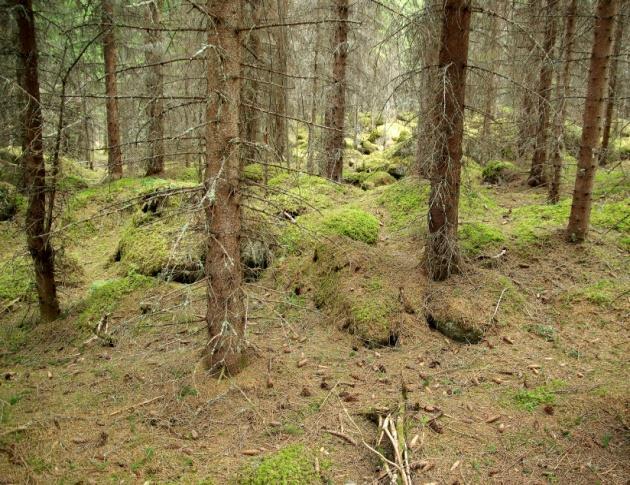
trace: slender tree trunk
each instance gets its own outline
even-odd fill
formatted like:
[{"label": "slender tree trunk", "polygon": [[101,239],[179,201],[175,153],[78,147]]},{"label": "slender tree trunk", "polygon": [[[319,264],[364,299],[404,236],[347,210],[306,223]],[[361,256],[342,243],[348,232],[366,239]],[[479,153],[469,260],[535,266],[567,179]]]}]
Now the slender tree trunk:
[{"label": "slender tree trunk", "polygon": [[431,187],[428,220],[429,232],[426,259],[428,273],[433,280],[442,281],[458,270],[459,256],[457,237],[460,184],[466,77],[471,10],[469,0],[445,0],[440,49],[438,63],[443,82],[443,89],[437,94],[434,124],[439,138],[437,151],[430,172]]},{"label": "slender tree trunk", "polygon": [[[319,52],[321,48],[321,33],[320,24],[314,26],[315,31],[314,34],[315,39],[314,44],[312,70],[313,79],[312,80],[311,91],[310,120],[311,124],[308,125],[308,137],[307,156],[306,169],[309,174],[313,174],[315,170],[314,158],[315,154],[315,131],[314,126],[317,122],[317,113],[318,105],[317,101],[319,96]],[[316,11],[319,11],[320,0],[317,0],[316,7]]]},{"label": "slender tree trunk", "polygon": [[[484,105],[483,122],[481,134],[481,143],[485,145],[490,145],[489,140],[491,133],[491,123],[494,119],[497,93],[497,85],[496,76],[491,72],[487,79],[487,84],[484,88],[485,93]],[[486,42],[485,51],[487,51],[490,59],[496,59],[497,47],[500,43],[498,28],[498,17],[492,14],[488,20],[489,24],[489,33]],[[488,148],[484,149],[486,159],[489,157]],[[494,6],[499,7],[498,1]]]},{"label": "slender tree trunk", "polygon": [[120,144],[119,119],[117,93],[117,77],[116,73],[117,53],[114,31],[113,12],[112,0],[102,0],[102,27],[104,32],[103,39],[103,50],[105,70],[105,80],[107,123],[108,168],[108,174],[111,179],[117,179],[121,178],[123,173],[122,154]]},{"label": "slender tree trunk", "polygon": [[561,77],[558,78],[556,89],[558,106],[556,110],[554,129],[554,136],[552,162],[552,178],[549,187],[549,201],[554,204],[559,202],[562,167],[562,156],[561,151],[563,146],[564,126],[566,115],[567,97],[570,89],[571,73],[571,59],[573,48],[575,33],[575,23],[577,8],[577,0],[570,0],[566,15],[566,19],[564,39],[564,52],[565,62]]},{"label": "slender tree trunk", "polygon": [[[526,158],[531,149],[533,139],[535,135],[533,119],[536,119],[536,105],[535,92],[528,87],[535,85],[535,69],[531,62],[532,58],[528,57],[521,63],[515,65],[516,69],[521,73],[523,64],[527,65],[523,83],[526,88],[523,92],[521,104],[519,123],[517,151],[517,156],[519,160]],[[527,19],[523,27],[524,31],[520,29],[517,38],[522,39],[525,55],[529,56],[536,48],[534,33],[537,29],[535,17],[540,8],[539,4],[540,0],[529,0],[524,8]]]},{"label": "slender tree trunk", "polygon": [[558,0],[547,0],[545,11],[546,15],[545,37],[543,47],[543,58],[541,64],[540,78],[537,92],[538,106],[538,119],[534,152],[528,181],[528,185],[534,187],[546,183],[545,167],[547,156],[547,145],[549,129],[549,103],[552,87],[553,65],[553,55],[556,36],[556,5]]},{"label": "slender tree trunk", "polygon": [[241,221],[241,199],[239,182],[242,165],[238,140],[239,134],[239,111],[241,84],[241,41],[239,30],[242,20],[241,0],[207,0],[207,10],[210,15],[208,31],[208,45],[214,46],[207,61],[208,69],[207,140],[206,147],[207,164],[204,184],[206,192],[204,200],[208,232],[206,266],[208,307],[206,316],[209,333],[209,340],[205,352],[206,363],[213,371],[222,368],[231,373],[237,373],[243,363],[245,324],[244,294],[242,288],[242,268],[240,256]]},{"label": "slender tree trunk", "polygon": [[28,204],[26,219],[27,244],[34,264],[36,285],[38,295],[41,320],[45,322],[54,320],[59,316],[60,311],[54,275],[54,251],[45,228],[46,210],[46,172],[43,153],[42,118],[38,72],[38,56],[34,18],[31,0],[18,0],[15,10],[19,33],[19,55],[21,62],[23,87],[28,97],[24,121],[25,150],[23,154],[23,158]]},{"label": "slender tree trunk", "polygon": [[[256,68],[243,67],[244,79],[241,85],[241,96],[240,119],[241,138],[245,141],[241,153],[245,164],[256,163],[258,150],[254,145],[258,143],[261,130],[260,121],[260,115],[256,109],[250,106],[258,106],[260,101],[259,91],[261,87],[258,81],[259,72]],[[245,62],[254,66],[262,64],[262,52],[260,34],[258,30],[246,30],[245,44],[247,48],[244,52]],[[247,20],[253,26],[260,22],[261,6],[260,0],[250,0],[247,4],[249,8]]]},{"label": "slender tree trunk", "polygon": [[609,80],[607,101],[606,106],[601,149],[599,157],[599,164],[602,166],[606,165],[609,152],[610,135],[616,94],[617,70],[618,59],[620,55],[623,39],[623,28],[625,23],[620,15],[617,22],[617,26],[615,30],[613,57],[611,63]]},{"label": "slender tree trunk", "polygon": [[578,159],[578,165],[570,217],[567,232],[568,241],[581,242],[585,240],[588,232],[591,209],[593,184],[597,166],[594,154],[598,143],[601,130],[601,119],[603,112],[612,45],[614,21],[618,10],[619,0],[598,0],[588,80],[586,102],[583,115],[583,128]]},{"label": "slender tree trunk", "polygon": [[[157,30],[148,30],[145,58],[148,65],[148,69],[146,82],[147,94],[154,97],[147,104],[149,151],[146,176],[162,175],[164,171],[164,130],[163,97],[164,93],[162,65],[163,51],[163,43],[161,31]],[[147,22],[149,27],[160,28],[160,14],[162,7],[162,0],[153,0],[147,4]]]},{"label": "slender tree trunk", "polygon": [[331,94],[325,117],[325,125],[330,128],[326,136],[325,152],[326,164],[326,175],[330,180],[341,181],[342,177],[343,164],[344,128],[346,85],[347,47],[349,4],[348,0],[334,0],[335,17],[340,21],[335,23],[333,73],[333,82]]}]

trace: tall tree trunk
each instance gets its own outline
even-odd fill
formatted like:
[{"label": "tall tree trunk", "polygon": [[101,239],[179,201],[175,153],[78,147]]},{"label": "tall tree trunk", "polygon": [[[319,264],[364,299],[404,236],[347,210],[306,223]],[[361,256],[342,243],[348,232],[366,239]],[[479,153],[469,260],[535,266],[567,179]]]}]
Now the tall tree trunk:
[{"label": "tall tree trunk", "polygon": [[207,7],[210,16],[208,29],[208,45],[214,46],[207,61],[208,71],[207,137],[206,150],[207,164],[204,183],[206,193],[204,201],[208,232],[206,266],[208,307],[206,317],[209,334],[209,340],[205,352],[206,363],[211,370],[222,368],[231,373],[237,373],[243,363],[245,324],[244,296],[242,286],[242,266],[240,256],[241,218],[241,196],[239,182],[242,165],[238,140],[239,134],[239,111],[241,84],[241,41],[239,31],[242,19],[241,0],[208,0]]},{"label": "tall tree trunk", "polygon": [[[261,129],[260,114],[257,110],[260,100],[259,91],[261,87],[258,81],[259,71],[255,68],[243,67],[243,81],[241,85],[240,128],[244,143],[241,149],[241,154],[245,164],[256,163],[258,152],[256,145],[259,140]],[[260,34],[259,30],[253,29],[246,31],[245,44],[246,48],[243,54],[245,58],[245,63],[260,67],[262,63],[262,54]],[[254,26],[259,24],[262,4],[260,0],[249,0],[245,5],[249,7],[247,17],[248,25]]]},{"label": "tall tree trunk", "polygon": [[[532,65],[532,57],[523,60],[520,64],[515,64],[516,69],[522,73],[522,66],[527,65],[525,72],[523,84],[526,88],[523,92],[522,96],[518,129],[517,157],[520,160],[524,159],[530,152],[535,133],[534,130],[535,125],[531,120],[536,118],[536,105],[535,92],[529,88],[535,85],[535,70]],[[533,37],[536,30],[536,14],[540,9],[540,0],[529,0],[524,8],[526,19],[517,36],[523,43],[522,49],[526,56],[531,54],[536,48],[535,38]]]},{"label": "tall tree trunk", "polygon": [[618,10],[619,0],[598,0],[592,49],[588,79],[588,86],[582,124],[583,128],[578,159],[578,165],[570,217],[567,229],[568,240],[574,242],[581,242],[585,240],[588,232],[592,201],[592,190],[597,166],[593,151],[596,150],[601,130],[601,119],[603,112],[612,45],[614,21]]},{"label": "tall tree trunk", "polygon": [[148,67],[146,83],[147,94],[153,98],[149,100],[146,110],[148,118],[148,126],[149,152],[146,176],[160,175],[164,174],[164,131],[163,94],[164,96],[162,65],[163,51],[163,44],[161,30],[155,30],[160,28],[160,14],[162,7],[162,0],[151,0],[147,6],[147,24],[151,29],[147,31],[147,40],[145,56]]},{"label": "tall tree trunk", "polygon": [[549,129],[549,101],[552,87],[553,65],[553,55],[556,36],[556,5],[558,0],[547,0],[545,11],[546,16],[545,23],[545,38],[544,40],[539,84],[537,92],[538,104],[538,120],[536,132],[536,139],[533,157],[528,181],[528,185],[534,187],[546,183],[545,167],[547,156],[547,145]]},{"label": "tall tree trunk", "polygon": [[326,163],[326,176],[330,179],[336,181],[342,181],[343,160],[345,103],[346,91],[346,73],[348,46],[347,42],[349,6],[348,0],[334,0],[334,6],[336,21],[333,45],[334,49],[333,72],[333,83],[328,107],[325,116],[325,125],[330,129],[326,135],[325,153]]},{"label": "tall tree trunk", "polygon": [[[286,75],[287,71],[287,59],[288,39],[286,26],[281,26],[272,30],[275,44],[274,57],[275,57],[274,68],[275,72],[273,76],[274,83],[272,87],[275,115],[273,121],[273,134],[272,145],[277,155],[280,159],[288,164],[288,152],[287,148],[288,140],[287,108],[288,106],[287,79]],[[276,7],[279,23],[284,25],[286,18],[288,5],[286,0],[276,0]]]},{"label": "tall tree trunk", "polygon": [[[312,69],[311,100],[310,109],[310,123],[308,126],[308,140],[307,153],[306,170],[309,174],[313,174],[315,170],[314,158],[315,154],[315,130],[313,125],[317,123],[317,112],[318,106],[317,102],[319,97],[319,78],[320,74],[319,63],[319,54],[321,47],[321,33],[320,24],[314,25],[314,43]],[[316,7],[316,11],[319,11],[321,0],[317,0]]]},{"label": "tall tree trunk", "polygon": [[622,11],[618,18],[617,25],[615,32],[613,53],[613,57],[611,63],[608,88],[608,93],[605,114],[605,118],[602,139],[602,144],[599,156],[599,164],[603,166],[606,165],[609,152],[610,135],[616,94],[617,70],[618,59],[620,55],[623,39],[623,28],[625,23],[621,15]]},{"label": "tall tree trunk", "polygon": [[[487,84],[484,88],[485,94],[484,98],[483,121],[481,133],[481,143],[485,145],[490,145],[491,123],[494,119],[497,93],[497,83],[495,73],[489,73],[487,80]],[[488,53],[487,57],[491,59],[495,59],[500,45],[500,41],[498,27],[498,16],[492,15],[488,19],[489,25],[489,31],[488,35],[485,39],[486,44],[484,50]],[[490,154],[488,148],[483,149],[486,161]],[[500,7],[499,1],[493,5],[495,8]]]},{"label": "tall tree trunk", "polygon": [[34,18],[32,7],[32,0],[18,0],[15,11],[19,34],[19,54],[22,69],[21,78],[25,92],[28,97],[24,120],[25,149],[23,156],[25,182],[28,198],[28,206],[26,216],[27,245],[34,263],[36,286],[38,295],[41,320],[46,322],[56,319],[60,313],[54,274],[54,251],[45,227],[46,209],[46,173],[43,150],[42,117],[38,71],[38,56]]},{"label": "tall tree trunk", "polygon": [[447,278],[458,269],[460,259],[457,240],[458,212],[464,119],[464,109],[471,9],[469,0],[445,0],[438,64],[443,81],[443,89],[437,94],[434,124],[436,136],[439,137],[437,150],[430,172],[431,187],[428,218],[429,232],[426,259],[428,273],[433,280],[440,281]]},{"label": "tall tree trunk", "polygon": [[105,70],[105,81],[107,126],[108,166],[108,174],[111,179],[118,179],[122,177],[123,171],[122,156],[120,143],[119,120],[117,93],[117,74],[116,76],[117,52],[114,32],[113,11],[112,0],[102,0],[102,27],[104,32],[103,37],[103,50]]},{"label": "tall tree trunk", "polygon": [[564,126],[566,115],[567,97],[570,89],[571,73],[571,59],[575,35],[575,23],[577,8],[577,0],[570,0],[566,15],[566,20],[564,38],[564,53],[565,61],[562,73],[558,80],[556,88],[558,106],[556,110],[554,128],[554,136],[552,162],[552,178],[549,187],[549,201],[554,204],[559,202],[562,167],[562,156],[561,151],[563,146]]}]

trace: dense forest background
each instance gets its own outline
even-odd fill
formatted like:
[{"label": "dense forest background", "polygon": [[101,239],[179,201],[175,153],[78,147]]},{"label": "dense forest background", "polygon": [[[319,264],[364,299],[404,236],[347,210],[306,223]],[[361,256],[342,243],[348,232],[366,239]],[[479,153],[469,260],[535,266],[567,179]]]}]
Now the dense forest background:
[{"label": "dense forest background", "polygon": [[397,483],[628,483],[628,388],[630,103],[629,1],[625,0],[207,0],[0,0],[0,483]]}]

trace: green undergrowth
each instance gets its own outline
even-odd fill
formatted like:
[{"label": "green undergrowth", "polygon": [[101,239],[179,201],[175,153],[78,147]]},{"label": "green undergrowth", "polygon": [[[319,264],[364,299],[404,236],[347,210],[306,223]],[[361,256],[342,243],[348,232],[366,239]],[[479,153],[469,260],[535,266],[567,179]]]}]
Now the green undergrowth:
[{"label": "green undergrowth", "polygon": [[311,211],[330,208],[351,196],[357,189],[343,185],[333,183],[322,177],[308,175],[280,174],[269,181],[270,188],[269,203],[270,210],[280,214],[285,212],[293,216],[301,215]]},{"label": "green undergrowth", "polygon": [[519,408],[531,412],[533,411],[541,405],[548,404],[554,404],[556,401],[556,393],[565,386],[564,382],[559,380],[555,380],[549,383],[530,390],[524,389],[518,391],[512,395],[512,402]]},{"label": "green undergrowth", "polygon": [[306,485],[310,484],[321,483],[321,479],[319,476],[315,467],[315,460],[310,451],[302,445],[290,445],[260,460],[258,460],[247,469],[241,473],[238,483],[242,485],[267,485],[272,484],[295,485],[302,484]]},{"label": "green undergrowth", "polygon": [[516,168],[511,162],[500,160],[494,160],[489,162],[483,167],[481,175],[483,181],[486,183],[496,184],[508,181],[513,178]]},{"label": "green undergrowth", "polygon": [[98,280],[93,282],[90,287],[89,292],[84,301],[79,304],[79,312],[78,321],[79,325],[85,325],[91,322],[94,322],[101,318],[103,314],[114,311],[120,304],[122,298],[137,290],[146,289],[154,284],[154,279],[135,273],[131,273],[124,277],[105,280]]},{"label": "green undergrowth", "polygon": [[460,225],[458,232],[459,239],[461,248],[466,254],[474,256],[479,254],[490,247],[495,247],[500,243],[505,242],[505,237],[500,229],[481,223],[465,223]]},{"label": "green undergrowth", "polygon": [[34,278],[31,259],[26,256],[17,256],[0,263],[0,304],[5,304],[18,298],[22,300],[31,301],[34,297]]},{"label": "green undergrowth", "polygon": [[620,283],[609,279],[602,279],[592,284],[570,292],[565,295],[564,299],[568,304],[578,300],[584,300],[599,306],[607,306],[614,302],[617,296],[623,293],[623,288],[620,288]]},{"label": "green undergrowth", "polygon": [[427,181],[420,181],[416,178],[408,177],[396,183],[388,186],[387,186],[380,195],[377,202],[388,211],[391,219],[391,226],[395,229],[401,229],[409,227],[414,224],[418,224],[422,221],[426,214],[428,201],[429,187]]}]

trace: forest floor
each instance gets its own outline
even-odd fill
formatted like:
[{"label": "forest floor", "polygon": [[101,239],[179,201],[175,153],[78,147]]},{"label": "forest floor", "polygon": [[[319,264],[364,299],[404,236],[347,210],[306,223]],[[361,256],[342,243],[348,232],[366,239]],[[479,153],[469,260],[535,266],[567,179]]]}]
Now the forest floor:
[{"label": "forest floor", "polygon": [[[0,323],[0,483],[282,483],[282,476],[290,483],[385,483],[381,459],[366,445],[376,446],[378,428],[365,416],[375,409],[395,409],[406,395],[405,432],[410,442],[417,435],[412,452],[414,483],[590,483],[626,484],[630,478],[629,272],[628,261],[628,162],[599,171],[593,227],[587,244],[568,244],[562,237],[570,204],[567,193],[558,207],[545,205],[546,188],[528,189],[522,174],[503,185],[481,185],[479,169],[470,170],[462,193],[462,245],[466,260],[463,274],[443,283],[429,283],[421,268],[427,184],[408,176],[382,186],[321,186],[308,193],[321,210],[300,216],[308,229],[323,222],[333,242],[298,240],[298,247],[279,255],[259,279],[247,284],[250,353],[248,364],[238,376],[208,377],[198,359],[206,340],[204,280],[187,285],[142,275],[115,256],[131,220],[139,214],[138,204],[114,205],[159,187],[185,189],[191,185],[178,172],[172,180],[131,179],[79,189],[66,200],[74,222],[105,212],[109,216],[68,227],[63,240],[69,268],[61,271],[63,318],[47,325],[34,325],[36,310],[24,267],[20,216],[0,224],[0,252],[6,269],[0,277],[3,307]],[[460,343],[429,327],[426,316],[444,301],[454,302],[450,311],[484,329],[478,344]],[[377,218],[376,239],[366,243],[336,236],[336,223],[326,224],[326,214],[336,217],[344,205]],[[106,338],[92,338],[98,320],[110,313]],[[352,172],[363,160],[374,160],[374,155],[355,155]],[[285,246],[296,243],[295,234],[280,234]],[[14,296],[23,281],[31,296]]]}]

